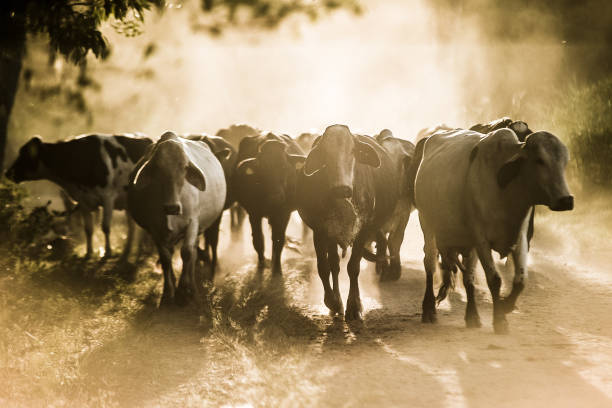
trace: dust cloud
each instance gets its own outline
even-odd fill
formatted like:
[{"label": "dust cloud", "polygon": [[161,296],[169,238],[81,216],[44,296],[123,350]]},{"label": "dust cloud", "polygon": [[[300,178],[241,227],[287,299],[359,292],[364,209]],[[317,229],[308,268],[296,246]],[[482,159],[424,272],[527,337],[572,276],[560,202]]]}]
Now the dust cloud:
[{"label": "dust cloud", "polygon": [[[510,41],[486,39],[484,29],[469,16],[448,15],[449,11],[433,9],[434,1],[366,1],[364,13],[358,16],[345,12],[337,12],[313,24],[295,16],[275,31],[253,31],[229,28],[219,39],[192,28],[198,27],[198,2],[185,2],[181,8],[169,8],[162,14],[148,12],[143,35],[127,39],[109,27],[104,31],[112,46],[112,56],[106,61],[88,60],[88,71],[101,85],[100,91],[90,90],[85,94],[92,120],[84,126],[78,120],[74,129],[63,126],[64,135],[46,131],[49,125],[29,115],[27,124],[19,123],[11,140],[20,141],[34,133],[54,139],[91,131],[101,132],[140,131],[156,137],[168,129],[180,132],[213,132],[232,123],[244,123],[293,135],[310,130],[321,130],[332,123],[346,123],[355,131],[372,134],[389,127],[399,137],[413,139],[418,130],[441,122],[462,126],[504,115],[513,115],[536,125],[550,125],[539,110],[559,84],[563,58],[563,44],[536,37]],[[18,99],[16,118],[24,102]],[[143,54],[148,45],[152,47],[148,58]]]},{"label": "dust cloud", "polygon": [[[583,204],[579,198],[573,215],[538,211],[527,287],[519,302],[519,309],[510,315],[511,335],[494,336],[491,323],[492,305],[483,273],[479,270],[476,294],[484,327],[478,331],[464,328],[465,299],[461,282],[438,309],[438,325],[419,323],[425,282],[422,261],[423,241],[416,212],[411,215],[402,249],[402,277],[398,282],[380,283],[373,267],[363,260],[360,278],[365,324],[355,325],[328,316],[309,235],[303,237],[300,220],[294,214],[287,233],[295,247],[283,250],[283,278],[279,281],[257,268],[248,225],[233,234],[226,215],[221,226],[219,270],[209,300],[213,310],[212,328],[203,329],[192,310],[158,311],[162,276],[154,255],[127,265],[71,258],[64,264],[21,262],[0,280],[0,383],[0,405],[31,406],[407,406],[458,407],[609,406],[612,399],[612,338],[609,264],[612,218],[607,194]],[[148,12],[143,35],[126,39],[109,26],[104,29],[113,49],[107,61],[88,60],[87,73],[94,83],[82,90],[86,109],[81,112],[53,97],[35,97],[22,81],[12,119],[9,150],[14,156],[20,144],[36,133],[51,141],[89,132],[143,132],[155,138],[168,129],[180,133],[214,132],[235,122],[296,136],[304,131],[319,131],[334,123],[345,123],[356,132],[374,134],[387,127],[398,137],[413,140],[420,129],[442,122],[459,127],[507,115],[529,122],[531,129],[547,129],[564,134],[551,114],[573,69],[563,29],[556,17],[536,8],[507,16],[488,6],[494,1],[458,2],[464,8],[453,8],[444,0],[374,0],[365,2],[361,16],[339,11],[314,23],[294,16],[273,31],[230,28],[214,39],[200,29],[204,23],[196,1],[173,1],[163,14]],[[74,82],[79,70],[59,60],[48,66],[46,51],[33,39],[25,66],[33,70],[32,89],[44,90]],[[115,216],[113,243],[124,239],[123,219]],[[341,264],[341,294],[347,300],[346,258]],[[44,201],[55,194],[38,182],[35,196]],[[507,285],[512,279],[502,262],[498,263]],[[94,242],[101,247],[104,238],[97,227]],[[265,227],[267,255],[270,251],[270,234]],[[529,29],[517,31],[517,20]]]}]

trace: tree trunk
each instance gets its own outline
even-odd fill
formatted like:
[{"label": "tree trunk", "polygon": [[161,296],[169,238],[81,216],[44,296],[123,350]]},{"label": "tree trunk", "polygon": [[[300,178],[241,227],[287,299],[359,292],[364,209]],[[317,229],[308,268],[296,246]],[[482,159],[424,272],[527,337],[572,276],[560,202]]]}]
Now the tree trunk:
[{"label": "tree trunk", "polygon": [[25,32],[25,26],[21,18],[4,14],[0,16],[0,49],[0,171],[3,171],[9,121],[17,90],[22,65],[22,61],[24,54],[26,37]]}]

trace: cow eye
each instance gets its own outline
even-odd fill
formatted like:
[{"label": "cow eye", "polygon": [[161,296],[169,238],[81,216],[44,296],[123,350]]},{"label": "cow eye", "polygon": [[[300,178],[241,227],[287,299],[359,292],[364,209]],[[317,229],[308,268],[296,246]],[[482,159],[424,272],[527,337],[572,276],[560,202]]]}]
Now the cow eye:
[{"label": "cow eye", "polygon": [[536,163],[539,165],[545,165],[545,163],[543,159],[539,157],[536,159]]}]

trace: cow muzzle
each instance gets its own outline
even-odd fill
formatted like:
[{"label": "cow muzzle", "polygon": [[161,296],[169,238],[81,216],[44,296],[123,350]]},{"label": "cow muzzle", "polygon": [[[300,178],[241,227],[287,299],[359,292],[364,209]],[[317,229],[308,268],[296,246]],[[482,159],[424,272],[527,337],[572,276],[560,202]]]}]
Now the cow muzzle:
[{"label": "cow muzzle", "polygon": [[353,189],[349,186],[343,185],[345,186],[337,186],[332,188],[330,194],[332,198],[339,199],[348,199],[352,198],[353,194]]},{"label": "cow muzzle", "polygon": [[182,211],[182,208],[180,203],[175,203],[173,204],[168,204],[164,205],[164,213],[167,215],[180,215]]},{"label": "cow muzzle", "polygon": [[566,211],[573,210],[574,206],[574,198],[572,195],[568,195],[560,198],[555,201],[550,207],[551,210],[556,211]]}]

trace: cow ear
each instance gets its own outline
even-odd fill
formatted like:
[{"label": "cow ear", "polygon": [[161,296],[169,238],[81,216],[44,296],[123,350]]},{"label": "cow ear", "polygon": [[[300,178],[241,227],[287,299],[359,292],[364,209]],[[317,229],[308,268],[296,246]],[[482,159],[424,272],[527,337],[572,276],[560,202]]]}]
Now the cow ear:
[{"label": "cow ear", "polygon": [[185,178],[189,183],[193,185],[201,191],[205,191],[206,187],[206,181],[203,173],[201,169],[192,162],[190,161],[186,167],[186,173]]},{"label": "cow ear", "polygon": [[304,167],[304,174],[307,176],[311,176],[315,173],[323,168],[324,164],[324,157],[323,153],[321,149],[317,147],[312,149],[308,155],[305,160]]},{"label": "cow ear", "polygon": [[254,167],[256,163],[256,159],[254,158],[250,158],[242,161],[238,164],[237,169],[238,172],[242,172],[245,174],[249,176],[253,176],[255,173]]},{"label": "cow ear", "polygon": [[28,144],[28,148],[27,151],[28,155],[32,158],[36,158],[37,157],[40,150],[40,148],[42,144],[42,140],[39,136],[34,136],[30,141]]},{"label": "cow ear", "polygon": [[301,170],[304,166],[306,158],[305,156],[297,155],[288,155],[289,159],[289,162],[292,163],[293,167],[297,170]]},{"label": "cow ear", "polygon": [[355,140],[355,149],[354,154],[357,162],[377,168],[380,167],[381,162],[379,157],[377,153],[372,146],[366,143]]},{"label": "cow ear", "polygon": [[524,156],[517,154],[508,161],[498,170],[497,175],[497,182],[500,188],[505,188],[518,174],[525,160]]},{"label": "cow ear", "polygon": [[159,140],[161,142],[172,139],[176,139],[177,137],[178,136],[174,133],[170,131],[167,131],[163,134],[162,134]]},{"label": "cow ear", "polygon": [[224,162],[228,160],[231,156],[233,152],[232,151],[232,150],[228,148],[225,148],[215,153],[215,155],[218,159],[220,162]]}]

